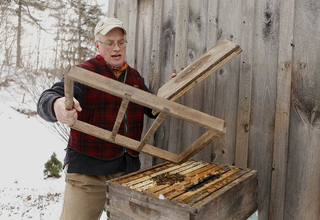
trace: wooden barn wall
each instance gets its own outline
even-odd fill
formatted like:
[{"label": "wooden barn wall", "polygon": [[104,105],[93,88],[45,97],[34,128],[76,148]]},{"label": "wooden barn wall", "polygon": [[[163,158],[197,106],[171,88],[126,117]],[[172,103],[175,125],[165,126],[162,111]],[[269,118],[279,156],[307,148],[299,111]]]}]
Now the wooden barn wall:
[{"label": "wooden barn wall", "polygon": [[[141,0],[109,0],[109,17],[115,17],[123,21],[128,30],[127,62],[142,74],[146,83],[154,93],[170,78],[171,73],[180,71],[199,57],[222,39],[233,41],[240,45],[243,50],[241,54],[176,101],[188,106],[223,119],[227,122],[227,133],[193,157],[200,160],[256,169],[259,171],[259,219],[320,219],[320,118],[320,76],[318,72],[320,68],[320,1],[308,0],[288,0],[284,1],[270,0]],[[154,145],[172,152],[179,153],[204,132],[201,128],[176,119],[167,117],[150,142]],[[141,155],[142,169],[163,162],[147,155]],[[152,121],[147,118],[144,125],[148,127]]]}]

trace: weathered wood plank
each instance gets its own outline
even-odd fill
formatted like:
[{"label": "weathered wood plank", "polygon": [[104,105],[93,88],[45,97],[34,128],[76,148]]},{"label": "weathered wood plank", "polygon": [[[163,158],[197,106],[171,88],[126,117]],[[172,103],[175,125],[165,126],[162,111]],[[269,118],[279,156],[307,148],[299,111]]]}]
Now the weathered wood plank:
[{"label": "weathered wood plank", "polygon": [[151,51],[152,45],[151,37],[153,34],[153,24],[154,4],[154,0],[147,0],[145,1],[138,1],[138,14],[137,25],[140,31],[136,31],[136,46],[137,44],[136,51],[136,68],[144,78],[147,86],[149,83],[151,68],[151,61],[152,49]]},{"label": "weathered wood plank", "polygon": [[[206,51],[213,47],[213,46],[217,44],[218,22],[219,0],[208,0],[207,15],[207,28],[206,47]],[[203,112],[208,113],[206,114],[214,115],[214,102],[215,98],[216,80],[216,73],[213,73],[203,82],[204,86],[204,96],[203,100],[205,100],[203,104]],[[213,147],[211,143],[210,145],[203,150],[199,156],[196,156],[196,159],[206,160],[204,161],[212,162],[214,158]]]},{"label": "weathered wood plank", "polygon": [[292,65],[292,60],[293,50],[292,46],[293,38],[293,30],[295,1],[293,0],[281,2],[280,21],[279,44],[278,70],[277,83],[277,96],[276,105],[275,128],[273,153],[272,176],[271,182],[270,207],[270,219],[284,219],[285,197],[286,189],[288,145],[290,116],[291,85]]},{"label": "weathered wood plank", "polygon": [[291,62],[289,61],[285,63],[279,63],[277,94],[277,102],[275,122],[275,127],[274,146],[273,153],[272,176],[271,188],[270,207],[270,219],[283,219],[284,208],[286,176],[287,166],[288,141],[289,127],[290,104],[291,92],[290,94],[291,86],[291,75],[292,69]]},{"label": "weathered wood plank", "polygon": [[[227,40],[223,40],[220,42],[188,66],[174,78],[161,87],[156,95],[173,101],[180,97],[203,80],[210,74],[228,62],[240,53],[242,52],[241,48],[236,44]],[[210,70],[214,69],[214,71]]]},{"label": "weathered wood plank", "polygon": [[180,154],[179,153],[179,158],[178,163],[181,163],[186,161],[199,152],[207,146],[216,138],[221,136],[222,135],[218,132],[209,130],[199,138],[186,149]]},{"label": "weathered wood plank", "polygon": [[130,4],[125,0],[117,0],[116,9],[117,14],[117,18],[123,22],[128,32],[130,31],[129,18],[130,13],[128,12],[132,9],[130,9]]},{"label": "weathered wood plank", "polygon": [[[95,126],[89,124],[81,121],[76,121],[74,125],[70,128],[72,128],[79,131],[99,138],[104,140],[109,141],[112,134],[112,132]],[[178,160],[178,155],[161,149],[150,145],[146,145],[141,151],[142,152],[163,159],[176,163]],[[133,150],[137,150],[138,146],[139,146],[140,142],[122,135],[118,134],[115,138],[114,143]]]},{"label": "weathered wood plank", "polygon": [[174,23],[178,24],[180,25],[176,25],[176,30],[175,32],[176,36],[176,40],[174,49],[175,53],[174,60],[174,66],[177,74],[181,72],[187,65],[187,61],[186,57],[187,53],[187,35],[188,31],[189,11],[189,1],[181,0],[177,0],[177,8],[175,20]]},{"label": "weathered wood plank", "polygon": [[167,114],[187,121],[203,127],[208,129],[215,130],[218,132],[224,132],[225,124],[223,120],[217,118],[193,109],[187,107],[182,105],[157,96],[139,89],[133,87],[119,82],[115,80],[108,78],[87,70],[76,66],[73,66],[70,71],[66,77],[70,77],[70,79],[75,80],[84,84],[119,97],[124,98],[125,94],[131,94],[130,101],[151,108],[161,111],[164,111],[164,109],[168,109]]},{"label": "weathered wood plank", "polygon": [[[206,52],[206,43],[207,21],[206,17],[207,9],[208,2],[206,0],[196,1],[188,0],[189,4],[188,21],[187,44],[187,53],[185,56],[188,65],[192,63],[202,55]],[[182,103],[187,106],[200,111],[204,111],[203,110],[204,87],[202,82],[200,85],[195,87],[187,93],[183,92],[184,96]],[[183,137],[181,141],[181,145],[182,149],[184,149],[197,138],[194,138],[204,133],[203,129],[190,125],[184,121],[182,123],[182,129]],[[199,154],[199,159],[201,156]]]},{"label": "weathered wood plank", "polygon": [[[213,115],[216,115],[225,120],[230,127],[224,137],[213,142],[213,152],[215,156],[214,162],[233,165],[235,162],[236,127],[237,115],[237,106],[239,95],[239,81],[240,59],[239,55],[232,60],[218,70],[216,75],[215,107]],[[219,34],[217,37],[218,42],[223,42],[220,40],[225,39],[239,45],[241,41],[242,32],[241,28],[242,24],[242,9],[243,1],[226,0],[226,1],[219,1]],[[234,16],[230,16],[231,13]]]},{"label": "weathered wood plank", "polygon": [[129,8],[127,12],[129,15],[128,27],[127,25],[126,27],[128,30],[127,35],[127,42],[128,40],[127,49],[127,53],[126,60],[129,64],[131,67],[136,68],[136,46],[137,48],[136,42],[137,38],[137,34],[138,26],[137,28],[138,12],[138,0],[129,0],[131,1],[126,1],[127,4],[129,4]]},{"label": "weathered wood plank", "polygon": [[[113,132],[112,132],[81,122],[76,123],[71,127],[85,133],[92,135],[105,140],[106,136],[108,136],[108,140],[125,147],[135,150],[140,151],[159,158],[168,160],[176,163],[182,161],[186,158],[190,158],[190,156],[195,154],[205,147],[205,144],[212,141],[212,138],[215,138],[225,133],[225,126],[224,121],[203,113],[154,95],[144,91],[108,78],[82,68],[75,66],[73,66],[69,72],[65,75],[65,87],[74,86],[71,80],[75,80],[86,85],[122,98],[124,99],[122,102],[114,127]],[[137,141],[129,138],[126,138],[121,135],[115,135],[125,113],[129,101],[145,106],[159,110],[166,115],[168,114],[206,128],[211,130],[202,136],[184,152],[177,158],[175,153],[168,157],[163,153],[163,151],[148,145],[148,149],[143,149],[146,143],[149,139],[151,135],[148,133],[146,138],[136,146]],[[67,103],[71,103],[73,94],[71,94],[72,90],[67,90]],[[159,124],[160,123],[156,123],[154,128],[151,128],[152,135]],[[159,120],[162,122],[165,116],[161,116]]]},{"label": "weathered wood plank", "polygon": [[120,127],[126,112],[129,102],[129,100],[131,96],[130,94],[125,94],[124,99],[123,97],[122,102],[120,106],[116,120],[113,127],[112,133],[109,140],[110,142],[114,142],[115,141],[115,137],[118,133]]},{"label": "weathered wood plank", "polygon": [[117,4],[117,0],[109,0],[108,11],[108,17],[113,18],[117,18],[117,6],[116,8]]},{"label": "weathered wood plank", "polygon": [[[188,200],[206,191],[212,187],[213,187],[218,183],[222,181],[226,181],[224,180],[227,179],[231,176],[236,174],[241,171],[239,170],[230,170],[232,171],[222,173],[220,178],[214,180],[206,184],[204,185],[206,186],[197,189],[193,191],[185,192],[183,194],[172,199],[171,201],[174,201],[178,203],[184,203]],[[225,183],[228,184],[228,182]]]},{"label": "weathered wood plank", "polygon": [[165,118],[167,114],[165,112],[167,111],[165,108],[164,112],[159,113],[158,117],[154,120],[154,122],[149,129],[142,140],[137,150],[140,151],[145,146],[152,136],[156,131],[161,124]]},{"label": "weathered wood plank", "polygon": [[253,50],[254,29],[255,19],[254,21],[255,7],[255,1],[245,0],[243,3],[243,12],[242,33],[241,48],[245,51],[241,55],[241,63],[239,81],[239,91],[238,106],[237,121],[236,142],[236,146],[235,165],[241,167],[247,167],[248,165],[249,144],[250,128],[251,99],[252,74],[253,64],[253,57],[254,59]]},{"label": "weathered wood plank", "polygon": [[274,142],[274,129],[276,102],[276,88],[278,68],[279,22],[280,2],[275,0],[262,0],[260,1],[255,1],[255,7],[256,11],[255,15],[254,40],[254,51],[252,87],[252,92],[251,107],[250,132],[248,166],[259,171],[259,219],[269,219],[269,207],[271,187],[272,157]]},{"label": "weathered wood plank", "polygon": [[[244,175],[241,179],[237,179],[221,191],[211,196],[217,198],[212,200],[208,199],[207,201],[211,201],[202,206],[206,208],[204,208],[200,211],[198,215],[198,219],[226,219],[224,220],[233,219],[247,219],[257,210],[258,206],[258,192],[256,189],[258,182],[258,174],[256,171],[252,171]],[[219,207],[215,205],[219,203]]]},{"label": "weathered wood plank", "polygon": [[[73,80],[67,78],[66,80],[65,78],[65,89],[64,87],[65,95],[65,108],[68,110],[72,110],[73,108],[73,100],[74,88],[74,84]],[[71,67],[71,65],[68,65],[66,69],[64,74],[66,74],[70,71]]]},{"label": "weathered wood plank", "polygon": [[110,205],[107,206],[107,209],[110,213],[110,219],[117,219],[113,217],[114,208],[118,211],[121,219],[125,217],[131,217],[134,219],[170,219],[173,215],[178,219],[189,219],[189,208],[184,208],[180,205],[169,201],[164,200],[160,200],[156,197],[141,193],[131,189],[119,186],[114,183],[107,183],[108,194],[108,198]]},{"label": "weathered wood plank", "polygon": [[162,47],[165,45],[162,45],[162,34],[163,22],[162,22],[164,10],[163,5],[164,5],[164,1],[159,0],[155,0],[154,3],[154,14],[152,28],[153,32],[152,43],[151,67],[151,68],[149,84],[149,88],[152,92],[156,93],[160,86],[161,73],[160,71],[161,67],[160,64]]},{"label": "weathered wood plank", "polygon": [[[177,43],[176,39],[177,35],[176,30],[177,26],[175,21],[176,17],[176,9],[177,5],[175,0],[167,0],[162,2],[161,8],[154,9],[156,10],[162,9],[161,13],[161,19],[153,21],[156,25],[160,25],[161,29],[158,37],[160,38],[159,43],[160,43],[159,66],[160,73],[159,76],[159,83],[154,91],[156,95],[159,88],[169,80],[171,75],[174,71],[174,60],[175,56],[174,52],[175,44]],[[168,116],[164,121],[157,131],[155,137],[155,141],[158,142],[162,149],[166,149],[171,152],[178,153],[182,152],[179,146],[180,139],[179,141],[180,135],[178,124],[179,126],[179,119]],[[154,164],[162,163],[163,161],[155,159]]]},{"label": "weathered wood plank", "polygon": [[320,43],[319,39],[320,33],[320,19],[319,15],[320,9],[320,2],[310,0],[302,1],[294,1],[295,5],[293,35],[293,65],[290,122],[289,144],[286,188],[285,211],[284,219],[319,219],[320,213],[320,193],[319,189],[320,175],[320,150],[319,146],[320,140],[320,96],[319,87],[320,83],[319,66],[320,55],[319,53]]}]

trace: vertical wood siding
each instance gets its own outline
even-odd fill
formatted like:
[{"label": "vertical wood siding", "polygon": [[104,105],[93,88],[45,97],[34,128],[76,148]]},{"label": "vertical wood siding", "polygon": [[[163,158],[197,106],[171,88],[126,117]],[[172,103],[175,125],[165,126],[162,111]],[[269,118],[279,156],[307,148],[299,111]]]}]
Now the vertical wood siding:
[{"label": "vertical wood siding", "polygon": [[[170,77],[171,73],[180,71],[199,57],[222,39],[233,41],[240,45],[243,50],[241,54],[176,101],[227,121],[227,133],[193,157],[200,160],[257,169],[259,173],[259,219],[318,219],[320,215],[320,192],[319,188],[320,176],[320,76],[318,72],[320,68],[320,2],[312,0],[289,0],[285,1],[269,0],[144,0],[109,0],[108,16],[117,18],[123,21],[128,30],[127,62],[140,72],[151,91],[155,93]],[[178,154],[204,133],[203,129],[171,117],[167,117],[152,139],[151,144]],[[141,154],[142,168],[149,167],[164,161]],[[152,121],[146,118],[145,127],[151,126]]]}]

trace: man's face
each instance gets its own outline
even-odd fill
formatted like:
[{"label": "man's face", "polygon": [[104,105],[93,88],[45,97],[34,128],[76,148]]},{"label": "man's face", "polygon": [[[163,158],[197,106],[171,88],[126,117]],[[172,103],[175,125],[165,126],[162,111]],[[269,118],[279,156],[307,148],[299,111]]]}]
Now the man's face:
[{"label": "man's face", "polygon": [[113,66],[118,67],[122,66],[125,60],[126,54],[126,47],[120,48],[118,44],[117,44],[112,48],[108,48],[107,45],[113,45],[114,43],[118,43],[126,41],[126,37],[122,30],[123,29],[117,28],[110,30],[106,35],[99,34],[99,38],[100,42],[95,41],[95,45],[99,54],[103,57],[106,62]]}]

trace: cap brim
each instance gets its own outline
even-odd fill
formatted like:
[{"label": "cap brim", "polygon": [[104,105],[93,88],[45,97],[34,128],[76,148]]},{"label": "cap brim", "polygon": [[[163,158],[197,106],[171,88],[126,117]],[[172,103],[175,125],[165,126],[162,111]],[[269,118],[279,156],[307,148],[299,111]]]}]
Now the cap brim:
[{"label": "cap brim", "polygon": [[120,26],[115,26],[117,27],[113,27],[109,29],[104,29],[97,33],[102,33],[100,34],[105,35],[112,30],[116,28],[120,28],[124,33],[126,35],[127,34],[125,29],[124,28]]}]

